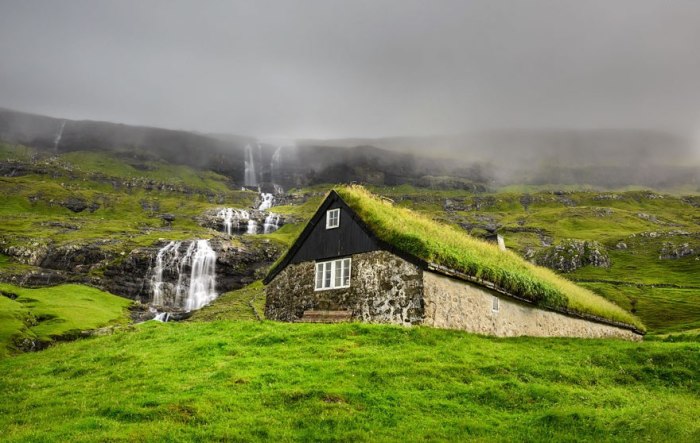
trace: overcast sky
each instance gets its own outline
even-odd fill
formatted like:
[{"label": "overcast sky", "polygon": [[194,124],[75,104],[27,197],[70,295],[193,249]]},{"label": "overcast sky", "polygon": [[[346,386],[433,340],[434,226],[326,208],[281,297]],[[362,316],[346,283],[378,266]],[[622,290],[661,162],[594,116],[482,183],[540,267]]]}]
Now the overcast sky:
[{"label": "overcast sky", "polygon": [[83,118],[214,132],[301,137],[382,136],[457,133],[490,128],[662,128],[693,136],[700,136],[700,0],[448,1],[330,1],[146,1],[0,0],[0,106],[68,118]]}]

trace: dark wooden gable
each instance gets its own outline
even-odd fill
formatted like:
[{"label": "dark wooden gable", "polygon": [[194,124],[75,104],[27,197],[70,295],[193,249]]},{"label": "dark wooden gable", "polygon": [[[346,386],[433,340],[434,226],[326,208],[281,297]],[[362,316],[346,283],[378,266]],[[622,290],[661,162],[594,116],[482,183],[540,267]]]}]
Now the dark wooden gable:
[{"label": "dark wooden gable", "polygon": [[[263,281],[266,285],[289,264],[312,261],[329,259],[378,250],[385,250],[391,252],[416,265],[426,268],[428,263],[411,255],[397,249],[377,238],[361,219],[342,199],[335,191],[331,191],[285,256],[268,274]],[[340,208],[340,227],[326,230],[326,216],[327,210]]]},{"label": "dark wooden gable", "polygon": [[[315,260],[321,260],[373,251],[381,249],[374,237],[360,225],[361,221],[354,211],[348,207],[338,194],[333,191],[312,219],[307,227],[311,228],[298,247],[290,258],[289,264]],[[326,229],[326,212],[335,209],[340,209],[340,224],[338,228]]]}]

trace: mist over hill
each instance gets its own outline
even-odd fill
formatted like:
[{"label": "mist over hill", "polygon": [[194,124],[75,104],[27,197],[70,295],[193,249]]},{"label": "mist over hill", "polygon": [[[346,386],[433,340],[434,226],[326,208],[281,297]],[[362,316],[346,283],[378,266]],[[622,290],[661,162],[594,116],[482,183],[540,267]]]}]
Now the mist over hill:
[{"label": "mist over hill", "polygon": [[700,155],[694,142],[689,138],[666,132],[642,129],[502,129],[456,135],[377,138],[373,139],[357,138],[322,140],[302,140],[300,144],[346,147],[369,145],[392,151],[442,159],[452,165],[468,166],[497,184],[586,184],[604,186],[636,185],[658,187],[670,187],[685,184],[699,185],[700,181]]},{"label": "mist over hill", "polygon": [[[581,184],[605,187],[642,186],[661,188],[686,187],[694,189],[700,186],[700,162],[691,139],[664,132],[634,129],[582,130],[496,130],[450,136],[400,137],[369,139],[357,138],[322,140],[307,139],[277,143],[263,142],[252,136],[213,134],[84,120],[76,121],[19,112],[0,108],[0,140],[33,147],[50,154],[77,151],[108,152],[131,160],[136,168],[140,162],[160,160],[218,172],[230,178],[234,184],[260,186],[274,183],[286,187],[338,182],[360,182],[379,185],[410,184],[423,187],[454,188],[478,190],[488,187],[516,184],[536,185],[549,184],[558,185]],[[253,180],[244,181],[246,163],[253,171]]]}]

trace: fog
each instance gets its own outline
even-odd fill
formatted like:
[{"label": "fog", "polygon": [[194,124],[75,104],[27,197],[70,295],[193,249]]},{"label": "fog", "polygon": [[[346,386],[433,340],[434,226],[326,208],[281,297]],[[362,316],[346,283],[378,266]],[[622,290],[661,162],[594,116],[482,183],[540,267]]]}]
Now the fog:
[{"label": "fog", "polygon": [[0,106],[68,118],[102,120],[207,132],[299,138],[326,138],[456,134],[505,129],[653,129],[695,140],[700,134],[700,51],[700,2],[631,0],[577,1],[311,1],[178,2],[170,1],[2,1],[0,9]]}]

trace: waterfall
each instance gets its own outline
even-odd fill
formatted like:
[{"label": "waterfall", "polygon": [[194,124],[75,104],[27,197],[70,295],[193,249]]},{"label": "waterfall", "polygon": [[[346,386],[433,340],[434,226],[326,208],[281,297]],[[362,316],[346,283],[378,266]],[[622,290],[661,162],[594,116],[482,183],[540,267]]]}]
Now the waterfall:
[{"label": "waterfall", "polygon": [[215,283],[216,277],[215,272],[216,254],[209,244],[208,240],[197,240],[197,246],[191,264],[191,275],[188,296],[185,303],[185,310],[188,311],[199,309],[214,300],[218,295],[215,290]]},{"label": "waterfall", "polygon": [[[174,308],[181,308],[187,311],[199,309],[214,300],[217,296],[215,288],[215,271],[216,253],[211,247],[208,240],[190,241],[184,256],[180,254],[182,242],[171,241],[157,252],[156,263],[151,281],[153,296],[153,306],[166,306]],[[171,278],[169,282],[164,279],[164,274]],[[176,283],[172,284],[173,277],[177,277]]]},{"label": "waterfall", "polygon": [[280,215],[270,212],[265,219],[263,229],[263,233],[266,234],[276,231],[279,227]]},{"label": "waterfall", "polygon": [[248,211],[231,208],[222,208],[217,215],[222,220],[225,232],[230,236],[234,231],[241,231],[243,222],[246,222],[246,230],[251,217]]},{"label": "waterfall", "polygon": [[283,187],[277,184],[273,184],[274,190],[274,194],[276,195],[280,195],[284,194],[284,190]]},{"label": "waterfall", "polygon": [[255,164],[255,160],[252,146],[248,143],[245,148],[245,165],[244,186],[258,186]]},{"label": "waterfall", "polygon": [[64,129],[66,123],[64,119],[61,124],[59,129],[55,137],[54,142],[54,151],[57,153]]},{"label": "waterfall", "polygon": [[248,222],[247,226],[247,230],[246,234],[250,234],[252,235],[257,234],[257,223],[254,219],[250,219]]},{"label": "waterfall", "polygon": [[276,178],[276,174],[279,170],[279,166],[281,162],[281,156],[282,146],[280,145],[275,151],[271,158],[270,167],[270,179],[273,183]]},{"label": "waterfall", "polygon": [[156,257],[156,264],[153,276],[151,280],[151,285],[153,289],[153,305],[161,306],[165,304],[163,289],[163,284],[164,258],[167,257],[167,263],[174,263],[179,261],[179,252],[180,242],[171,241],[164,247],[159,250]]},{"label": "waterfall", "polygon": [[274,200],[274,195],[270,193],[260,193],[261,202],[258,208],[256,208],[260,211],[265,211],[269,209],[273,206]]},{"label": "waterfall", "polygon": [[159,312],[155,311],[156,316],[152,319],[161,322],[168,322],[170,318],[170,313],[168,312]]},{"label": "waterfall", "polygon": [[224,228],[227,234],[231,236],[231,232],[233,221],[234,211],[230,208],[226,208],[221,210],[217,214],[219,218],[223,219]]}]

